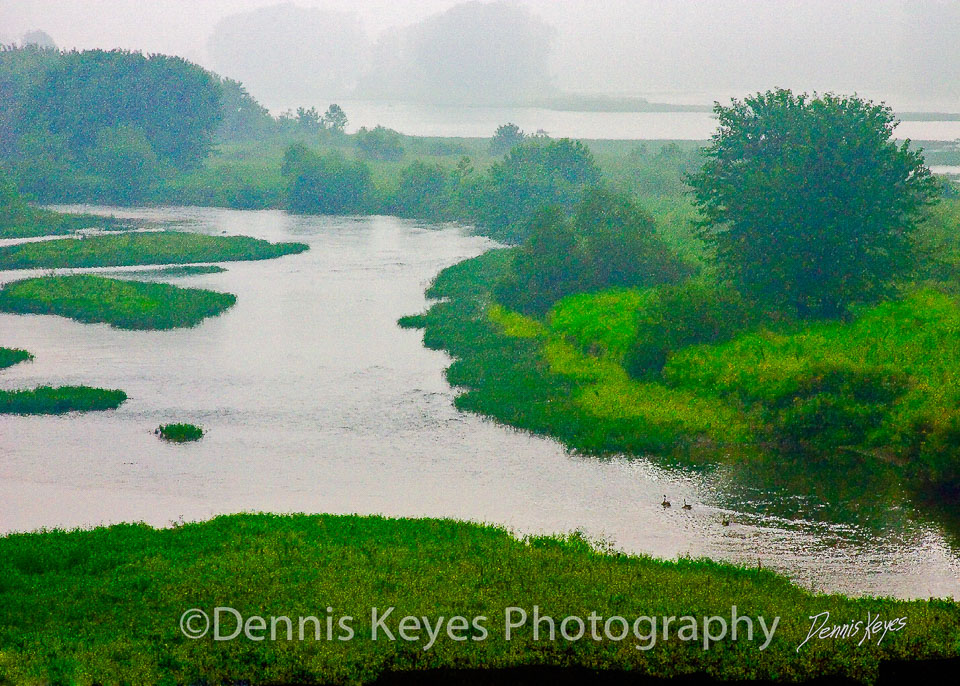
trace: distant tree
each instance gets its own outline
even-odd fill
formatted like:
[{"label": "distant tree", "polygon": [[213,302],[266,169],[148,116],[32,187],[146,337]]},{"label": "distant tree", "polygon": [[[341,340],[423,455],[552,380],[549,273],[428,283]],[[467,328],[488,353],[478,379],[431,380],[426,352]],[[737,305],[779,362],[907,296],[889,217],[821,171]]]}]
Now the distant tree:
[{"label": "distant tree", "polygon": [[307,109],[299,106],[296,111],[296,119],[298,128],[302,131],[310,133],[319,133],[323,127],[321,120],[321,116],[314,106]]},{"label": "distant tree", "polygon": [[301,144],[289,147],[285,154],[282,171],[287,184],[286,202],[289,209],[295,213],[340,215],[362,213],[367,209],[373,189],[370,171],[366,164],[358,160],[348,160],[336,151],[320,155]]},{"label": "distant tree", "polygon": [[102,179],[102,185],[98,190],[103,200],[126,204],[138,202],[148,198],[152,189],[155,185],[158,168],[158,158],[142,130],[124,125],[120,126],[104,128],[99,131],[95,143],[87,151],[87,165],[91,171]]},{"label": "distant tree", "polygon": [[322,124],[327,130],[338,134],[343,134],[348,123],[348,119],[346,114],[340,106],[336,104],[331,104],[322,117]]},{"label": "distant tree", "polygon": [[399,186],[391,205],[392,212],[399,216],[439,220],[445,217],[449,196],[449,180],[446,171],[438,164],[432,164],[417,160],[405,168],[402,172]]},{"label": "distant tree", "polygon": [[551,140],[531,139],[512,149],[503,160],[492,165],[489,172],[484,200],[478,211],[477,221],[493,233],[508,240],[523,240],[527,234],[526,222],[536,211],[545,206],[556,206],[568,213],[580,199],[585,189],[600,183],[600,171],[589,150],[580,142],[567,139]]},{"label": "distant tree", "polygon": [[617,287],[647,287],[668,283],[677,283],[690,275],[692,270],[657,236],[654,220],[626,196],[601,189],[589,189],[576,207],[572,217],[555,205],[533,214],[525,229],[527,238],[519,250],[512,273],[497,289],[497,297],[503,303],[529,314],[544,314],[555,301],[573,293],[594,291]]},{"label": "distant tree", "polygon": [[198,165],[208,153],[215,130],[222,116],[222,93],[217,77],[181,58],[156,55],[148,57],[131,51],[93,51],[63,53],[48,70],[39,84],[28,95],[22,108],[21,131],[34,130],[65,136],[71,153],[82,156],[96,143],[101,129],[123,126],[140,130],[158,157],[179,167],[188,168]]},{"label": "distant tree", "polygon": [[922,207],[936,198],[938,187],[919,151],[910,149],[909,140],[899,145],[891,137],[897,123],[890,108],[853,97],[833,95],[814,96],[778,89],[715,107],[720,126],[705,154],[707,159],[699,171],[687,178],[703,218],[701,229],[705,238],[715,246],[720,269],[746,296],[771,306],[790,308],[802,316],[840,316],[853,301],[875,300],[888,292],[894,279],[911,265],[910,236]]},{"label": "distant tree", "polygon": [[220,83],[223,103],[222,107],[223,115],[217,133],[218,137],[223,140],[242,140],[254,138],[262,138],[276,130],[277,124],[266,108],[261,105],[249,94],[244,86],[238,82],[230,79],[222,79]]},{"label": "distant tree", "polygon": [[372,131],[363,127],[357,132],[355,140],[358,154],[367,159],[386,161],[397,161],[404,156],[403,136],[396,131],[378,125]]},{"label": "distant tree", "polygon": [[41,49],[56,49],[57,45],[51,36],[44,31],[40,30],[33,30],[24,34],[22,38],[21,44],[25,46],[34,46]]},{"label": "distant tree", "polygon": [[491,154],[498,156],[502,155],[523,142],[525,138],[523,131],[515,124],[509,123],[498,127],[490,143],[490,148]]}]

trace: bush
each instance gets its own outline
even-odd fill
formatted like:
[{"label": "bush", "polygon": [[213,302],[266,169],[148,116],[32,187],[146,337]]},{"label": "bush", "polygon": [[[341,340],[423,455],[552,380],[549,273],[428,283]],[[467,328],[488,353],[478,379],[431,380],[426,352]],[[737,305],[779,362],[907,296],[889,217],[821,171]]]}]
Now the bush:
[{"label": "bush", "polygon": [[355,141],[358,155],[366,159],[385,161],[398,161],[404,156],[403,138],[402,134],[382,126],[377,126],[370,131],[364,127],[357,131]]},{"label": "bush", "polygon": [[595,189],[587,192],[576,208],[572,219],[565,218],[562,208],[554,206],[536,213],[524,229],[529,237],[515,257],[512,273],[498,285],[495,292],[498,300],[508,306],[528,314],[543,314],[558,300],[574,293],[596,291],[616,287],[648,287],[677,281],[689,275],[691,270],[658,237],[653,220],[625,196]]},{"label": "bush", "polygon": [[341,153],[334,151],[321,155],[300,145],[290,147],[285,154],[282,171],[287,183],[286,206],[294,213],[342,215],[347,214],[360,214],[367,209],[373,189],[370,170],[364,162],[347,160]]},{"label": "bush", "polygon": [[180,443],[196,441],[203,437],[204,433],[202,428],[193,424],[183,423],[173,423],[159,426],[157,430],[158,435],[163,439],[172,442]]},{"label": "bush", "polygon": [[731,338],[750,326],[754,318],[750,310],[735,290],[697,281],[691,281],[680,285],[660,287],[638,312],[637,337],[624,359],[624,365],[630,375],[638,379],[649,379],[659,376],[671,352],[690,345],[720,342]]},{"label": "bush", "polygon": [[426,163],[418,160],[406,167],[402,172],[399,186],[390,205],[390,211],[398,216],[428,219],[442,219],[449,215],[448,201],[450,197],[448,176],[444,168],[437,164]]}]

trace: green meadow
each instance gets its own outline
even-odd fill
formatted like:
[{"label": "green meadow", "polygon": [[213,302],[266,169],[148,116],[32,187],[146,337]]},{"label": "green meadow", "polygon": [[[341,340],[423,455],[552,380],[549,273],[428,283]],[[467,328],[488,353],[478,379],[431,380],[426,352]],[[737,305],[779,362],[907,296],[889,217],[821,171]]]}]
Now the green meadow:
[{"label": "green meadow", "polygon": [[105,322],[116,328],[129,329],[166,329],[195,326],[208,317],[216,316],[228,309],[237,301],[235,295],[202,289],[184,288],[167,284],[120,280],[92,275],[73,275],[34,278],[11,282],[0,288],[0,311],[24,314],[52,314],[88,323]]},{"label": "green meadow", "polygon": [[[10,534],[0,539],[0,682],[22,684],[65,683],[370,683],[385,673],[415,670],[555,666],[628,671],[636,676],[681,677],[699,674],[722,680],[768,679],[783,682],[840,676],[868,683],[877,680],[882,660],[956,657],[960,643],[960,608],[947,601],[904,601],[811,594],[773,572],[689,559],[672,562],[605,551],[579,537],[518,539],[500,528],[444,520],[322,515],[235,515],[158,530],[136,523],[82,531]],[[248,626],[259,626],[254,616],[265,617],[265,629],[228,641],[214,641],[212,633],[190,640],[180,630],[182,616],[195,608],[212,617],[216,607],[233,608]],[[827,612],[837,624],[878,618],[903,628],[856,638],[807,641],[812,616]],[[741,621],[737,641],[730,636],[704,644],[702,617],[731,617],[733,605],[738,615],[753,617],[753,641]],[[423,626],[403,641],[398,624],[406,615],[463,627],[430,642]],[[666,639],[646,621],[620,641],[619,623],[606,634],[603,620],[621,616],[632,625],[639,617],[675,617]],[[586,625],[582,640],[565,640],[558,628],[567,616],[581,617]],[[556,623],[553,641],[545,623],[537,641],[532,628],[533,608]],[[373,607],[382,615],[395,607],[383,623],[395,640],[381,630],[372,641]],[[678,619],[689,615],[701,624],[695,635],[677,632]],[[526,622],[514,610],[511,640],[506,640],[507,607],[524,609]],[[220,636],[234,633],[235,615],[224,613]],[[776,628],[768,645],[759,625],[760,616]],[[592,612],[602,618],[594,641],[588,619]],[[299,640],[299,617],[317,617],[304,625],[306,640]],[[342,640],[341,618],[354,631],[351,640]],[[576,636],[575,624],[568,624],[567,637]],[[291,618],[289,635],[282,618]]]}]

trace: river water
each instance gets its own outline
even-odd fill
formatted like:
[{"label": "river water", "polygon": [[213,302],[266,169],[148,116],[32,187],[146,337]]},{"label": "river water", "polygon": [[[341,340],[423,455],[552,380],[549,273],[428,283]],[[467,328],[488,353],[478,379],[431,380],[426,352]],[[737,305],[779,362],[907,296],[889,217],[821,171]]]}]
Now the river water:
[{"label": "river water", "polygon": [[[688,555],[759,564],[785,572],[801,584],[815,589],[907,597],[960,596],[960,555],[955,528],[913,507],[891,483],[857,479],[796,478],[809,470],[691,472],[642,458],[601,459],[568,455],[557,442],[515,431],[453,408],[454,392],[443,379],[448,357],[423,348],[421,332],[398,329],[396,318],[425,309],[424,289],[439,269],[492,247],[492,242],[452,226],[434,227],[391,218],[292,217],[282,212],[184,208],[132,209],[83,207],[90,211],[178,225],[193,231],[251,235],[271,240],[298,240],[310,244],[309,252],[270,261],[227,264],[224,274],[156,277],[174,284],[228,291],[239,296],[235,308],[192,329],[155,332],[122,331],[55,317],[0,314],[0,345],[29,349],[37,359],[0,372],[0,388],[44,384],[85,384],[124,389],[131,398],[117,411],[58,417],[0,417],[0,531],[86,526],[138,519],[156,525],[242,511],[359,513],[447,517],[502,524],[520,533],[583,531],[625,550],[669,558]],[[209,432],[198,444],[165,445],[151,433],[158,424],[173,421],[201,423]],[[659,507],[664,493],[674,501],[670,511]],[[0,282],[30,273],[2,272]],[[684,498],[694,506],[687,512],[679,507]]]},{"label": "river water", "polygon": [[[358,101],[346,101],[341,103],[349,118],[349,131],[354,132],[363,125],[369,128],[379,124],[413,136],[469,137],[490,137],[499,125],[509,122],[515,123],[529,134],[541,129],[552,136],[591,139],[653,140],[660,139],[689,140],[706,140],[716,131],[717,121],[710,112],[592,112],[560,111],[530,107],[439,105]],[[909,138],[916,141],[951,141],[960,139],[960,121],[904,121],[895,129],[896,138]],[[710,98],[700,98],[696,102],[710,104]]]}]

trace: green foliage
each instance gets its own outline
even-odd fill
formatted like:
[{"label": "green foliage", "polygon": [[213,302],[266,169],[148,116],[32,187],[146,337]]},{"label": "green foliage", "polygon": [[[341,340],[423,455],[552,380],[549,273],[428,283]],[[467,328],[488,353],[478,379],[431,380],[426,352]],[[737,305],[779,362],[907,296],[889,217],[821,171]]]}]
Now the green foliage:
[{"label": "green foliage", "polygon": [[688,178],[702,215],[704,236],[715,246],[720,267],[744,295],[803,316],[840,316],[855,302],[873,302],[889,294],[893,279],[910,268],[910,235],[921,208],[939,194],[939,186],[925,166],[920,152],[891,140],[895,122],[891,109],[853,97],[795,95],[788,90],[773,90],[714,108],[721,124],[705,153],[707,160],[700,171]]},{"label": "green foliage", "polygon": [[760,320],[733,289],[699,281],[689,281],[678,285],[663,286],[650,292],[636,313],[634,321],[636,336],[624,359],[624,367],[634,378],[643,379],[655,378],[659,375],[670,354],[690,345],[706,343],[719,343],[730,339],[743,332]]},{"label": "green foliage", "polygon": [[91,236],[81,239],[64,239],[0,246],[0,269],[68,268],[160,264],[177,264],[270,259],[307,250],[308,246],[301,243],[273,243],[245,236],[218,236],[172,231],[161,231]]},{"label": "green foliage", "polygon": [[229,78],[220,79],[220,87],[223,103],[222,110],[223,114],[217,132],[217,139],[224,141],[237,141],[258,138],[265,138],[274,134],[278,131],[277,123],[269,113],[269,111],[253,98],[242,84]]},{"label": "green foliage", "polygon": [[524,142],[525,136],[522,130],[516,124],[510,123],[501,125],[497,128],[490,142],[490,150],[491,154],[498,157],[506,153]]},{"label": "green foliage", "polygon": [[159,426],[157,430],[161,438],[167,441],[178,443],[191,442],[196,441],[203,437],[205,431],[200,427],[192,424],[184,423],[173,423]]},{"label": "green foliage", "polygon": [[359,214],[365,211],[369,205],[373,187],[369,168],[364,162],[357,160],[348,160],[340,153],[336,151],[319,154],[303,145],[293,145],[284,154],[282,173],[287,184],[286,205],[292,212],[326,214]]},{"label": "green foliage", "polygon": [[[446,520],[322,515],[262,515],[227,515],[208,522],[156,529],[138,523],[86,530],[13,534],[0,538],[0,679],[12,684],[40,681],[124,683],[371,683],[388,671],[412,674],[425,670],[529,667],[533,655],[536,665],[628,671],[637,677],[680,678],[703,672],[722,680],[780,680],[791,682],[839,676],[875,682],[882,660],[914,660],[956,656],[960,610],[952,601],[908,601],[810,594],[772,572],[686,558],[675,562],[602,552],[580,535],[518,539],[499,528]],[[757,625],[753,641],[727,638],[704,651],[701,641],[658,640],[655,650],[637,651],[635,639],[594,641],[535,640],[529,626],[504,637],[504,611],[519,606],[531,614],[533,605],[556,620],[596,612],[601,616],[729,616],[733,605],[741,615],[780,619],[773,640],[763,652],[757,649],[764,639]],[[298,617],[318,617],[322,633],[328,615],[338,636],[338,617],[350,617],[354,640],[286,640],[285,624],[278,624],[278,640],[190,640],[182,635],[177,620],[186,610],[197,607],[212,617],[214,607],[233,607],[245,618],[255,615],[268,617],[290,616],[296,638]],[[486,640],[452,641],[444,634],[426,651],[426,641],[371,641],[371,608],[396,608],[386,621],[395,635],[400,617],[485,616]],[[837,618],[906,617],[906,631],[889,633],[882,641],[813,641],[797,652],[809,629],[811,616],[822,612]]]},{"label": "green foliage", "polygon": [[600,178],[600,171],[589,150],[581,142],[562,139],[554,141],[532,138],[511,150],[503,160],[492,165],[490,169],[483,200],[477,219],[481,227],[496,237],[523,241],[533,227],[528,223],[531,216],[543,207],[555,206],[569,213],[580,200],[584,189],[598,185]]},{"label": "green foliage", "polygon": [[71,386],[57,387],[42,386],[29,390],[0,391],[0,414],[35,415],[55,415],[75,412],[101,411],[115,409],[127,399],[127,395],[122,391],[80,386]]},{"label": "green foliage", "polygon": [[58,315],[89,323],[104,322],[121,329],[165,329],[195,326],[208,317],[219,315],[235,303],[236,298],[231,294],[198,289],[188,289],[166,284],[119,280],[92,275],[74,275],[26,279],[7,283],[0,290],[0,310],[4,312]]},{"label": "green foliage", "polygon": [[441,220],[450,217],[450,180],[445,169],[437,163],[428,163],[418,160],[405,167],[401,173],[399,186],[390,206],[391,213],[401,217]]},{"label": "green foliage", "polygon": [[325,129],[336,134],[344,134],[348,121],[347,115],[339,105],[331,103],[322,118],[322,123]]},{"label": "green foliage", "polygon": [[355,143],[358,155],[364,159],[386,161],[398,161],[404,156],[403,135],[395,131],[379,125],[370,130],[363,126],[355,135]]},{"label": "green foliage", "polygon": [[20,349],[13,349],[0,347],[0,369],[4,369],[24,361],[33,359],[33,356],[27,351]]},{"label": "green foliage", "polygon": [[544,313],[552,304],[566,295],[618,287],[642,287],[677,281],[689,275],[690,269],[680,261],[658,237],[653,220],[625,196],[594,188],[587,192],[576,207],[572,219],[567,219],[560,208],[554,207],[536,213],[525,231],[529,237],[517,254],[512,275],[503,281],[497,290],[498,301],[525,313]]},{"label": "green foliage", "polygon": [[159,55],[145,56],[136,52],[92,50],[62,53],[38,87],[27,94],[22,121],[25,130],[33,129],[66,136],[67,150],[80,157],[95,145],[102,129],[126,126],[140,131],[158,156],[181,168],[196,165],[205,157],[222,114],[222,97],[218,81],[213,75],[181,58]]},{"label": "green foliage", "polygon": [[107,230],[124,228],[125,224],[109,217],[81,214],[69,214],[34,208],[27,204],[14,185],[0,173],[0,238],[24,238],[71,233],[84,228],[96,227]]},{"label": "green foliage", "polygon": [[95,142],[85,153],[88,168],[103,181],[97,193],[98,197],[108,201],[123,204],[131,204],[151,198],[159,169],[159,160],[150,143],[142,131],[126,125],[116,127],[105,127],[98,132]]}]

